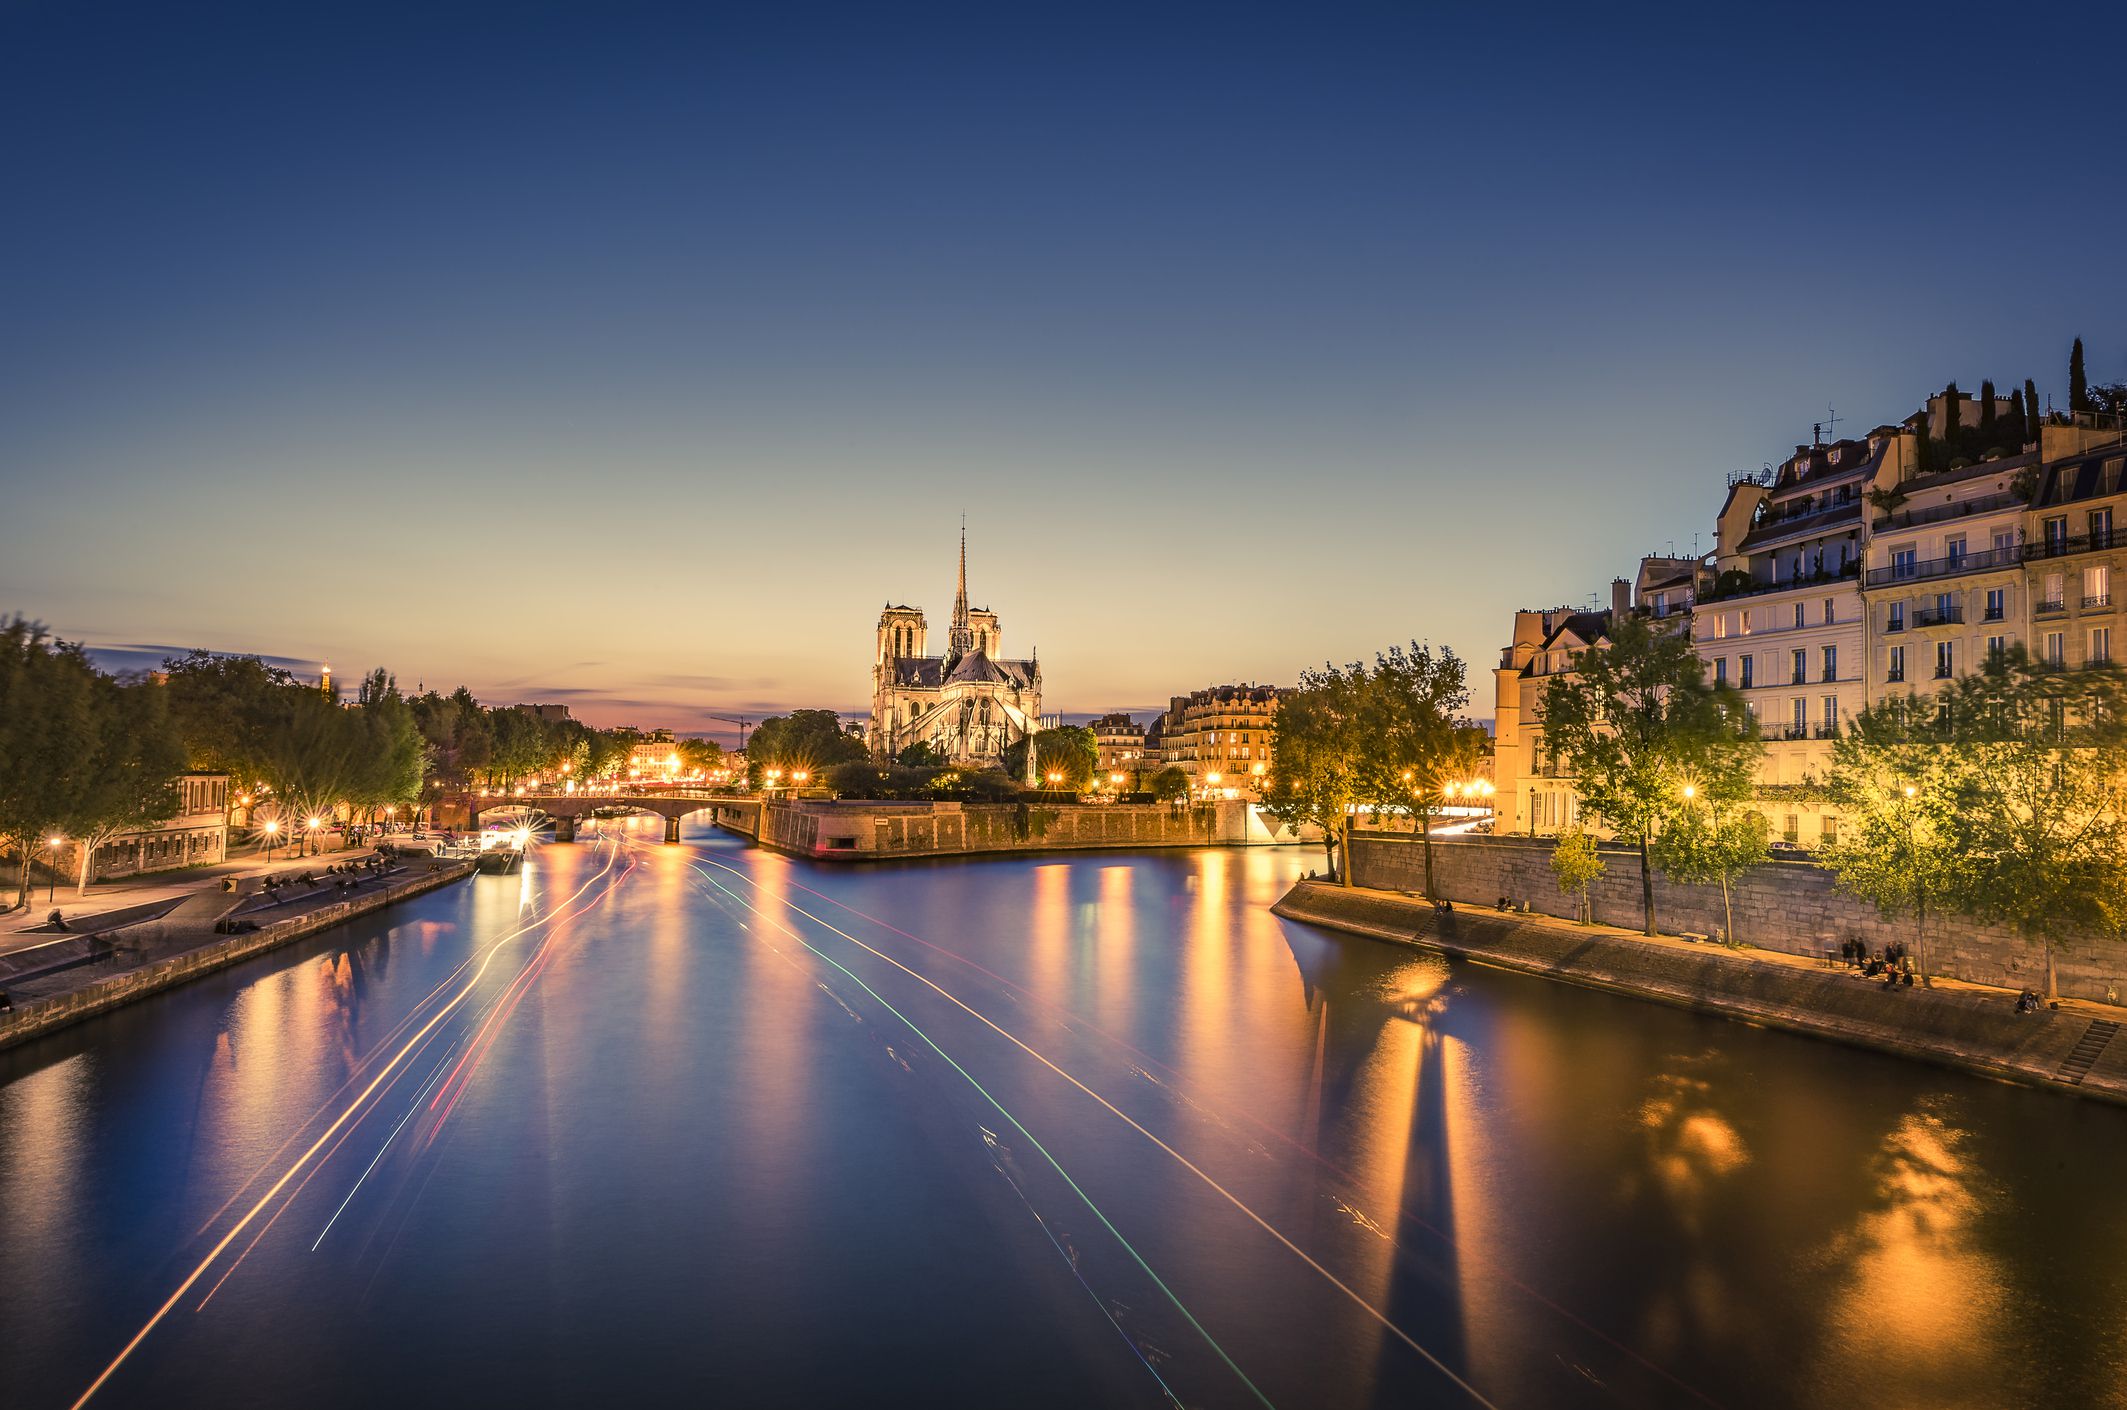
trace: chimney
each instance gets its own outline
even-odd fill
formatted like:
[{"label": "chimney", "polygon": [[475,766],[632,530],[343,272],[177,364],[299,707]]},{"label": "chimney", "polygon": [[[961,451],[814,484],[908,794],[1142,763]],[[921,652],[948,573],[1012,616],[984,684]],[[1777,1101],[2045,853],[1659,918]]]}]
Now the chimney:
[{"label": "chimney", "polygon": [[1631,585],[1625,578],[1614,578],[1611,588],[1611,611],[1614,618],[1621,618],[1630,614],[1632,593]]}]

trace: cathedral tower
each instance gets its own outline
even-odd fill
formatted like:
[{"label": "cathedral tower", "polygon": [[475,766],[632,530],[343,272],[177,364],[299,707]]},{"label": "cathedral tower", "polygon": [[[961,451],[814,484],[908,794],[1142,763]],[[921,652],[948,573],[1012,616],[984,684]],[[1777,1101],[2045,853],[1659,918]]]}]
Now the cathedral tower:
[{"label": "cathedral tower", "polygon": [[965,530],[964,523],[961,532],[960,554],[956,594],[949,637],[948,661],[955,661],[969,654],[974,648],[975,641],[970,618],[967,588]]}]

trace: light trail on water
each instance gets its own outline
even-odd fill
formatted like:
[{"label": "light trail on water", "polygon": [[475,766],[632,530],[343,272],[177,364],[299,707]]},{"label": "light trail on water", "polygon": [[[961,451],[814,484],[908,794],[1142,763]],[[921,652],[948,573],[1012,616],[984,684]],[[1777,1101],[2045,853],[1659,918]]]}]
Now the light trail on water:
[{"label": "light trail on water", "polygon": [[[1179,1072],[1087,1017],[1047,999],[973,959],[796,880],[788,880],[789,886],[979,973],[1034,1006],[1071,1025],[1085,1029],[1165,1075],[1164,1083],[1142,1072],[1147,1079],[1169,1087],[1183,1101],[1223,1125],[1230,1123],[1224,1109],[1191,1095]],[[1646,1370],[1717,1410],[1722,1403],[1509,1272],[1498,1270],[1492,1274],[1507,1285]],[[1239,1119],[1362,1189],[1367,1189],[1367,1179],[1322,1153],[1317,1147],[1271,1125],[1244,1109]],[[1417,1227],[1460,1256],[1463,1250],[1455,1236],[1410,1210],[1400,1199],[1393,1200],[1397,1219]],[[758,888],[759,882],[746,873],[725,867]]]},{"label": "light trail on water", "polygon": [[[1012,1044],[1024,1053],[1068,1083],[1147,1140],[1197,1178],[1304,1263],[1354,1304],[1365,1312],[1380,1326],[1412,1350],[1477,1404],[1491,1410],[1497,1410],[1496,1406],[1480,1391],[1466,1380],[1404,1329],[1377,1308],[1355,1289],[1346,1283],[1320,1262],[1294,1242],[1214,1177],[1161,1138],[1116,1106],[1106,1098],[1024,1041],[926,976],[818,916],[791,902],[783,901],[783,905],[796,914],[803,916],[896,969],[916,980]],[[744,872],[707,858],[698,858],[694,864],[698,867],[704,862],[741,879],[756,885]],[[889,1010],[893,1011],[913,1028],[916,1026],[888,1004]],[[810,949],[814,948],[795,932],[791,930],[791,934]],[[814,953],[819,953],[830,963],[837,963],[816,949]],[[865,984],[866,991],[876,998],[880,997]],[[916,1029],[919,1035],[930,1041],[921,1029]],[[1192,1325],[1198,1325],[1199,1332],[1203,1330],[1191,1316]],[[1022,1133],[1027,1134],[1029,1140],[1035,1139],[1021,1127]],[[1162,1290],[1166,1292],[1166,1284],[1160,1283]],[[864,984],[864,980],[856,979],[859,984]],[[1177,1300],[1175,1305],[1179,1308],[1181,1303]],[[1109,1225],[1111,1232],[1115,1232],[1113,1226]],[[1037,1141],[1037,1149],[1042,1149]],[[1105,1216],[1101,1216],[1105,1225]],[[1221,1349],[1220,1355],[1226,1355]],[[1239,1373],[1237,1365],[1234,1370]],[[1208,1342],[1209,1334],[1205,1333]],[[851,973],[853,979],[858,978]],[[1147,1267],[1148,1274],[1152,1271]],[[1184,1315],[1189,1316],[1185,1309]],[[1011,1119],[1007,1112],[1007,1119]]]},{"label": "light trail on water", "polygon": [[[329,1142],[360,1113],[437,1027],[470,998],[503,946],[542,926],[550,926],[583,912],[567,910],[611,874],[622,853],[616,847],[612,856],[556,909],[497,938],[465,961],[421,1002],[425,1004],[469,967],[474,971],[465,983],[387,1062],[316,1140],[289,1166],[209,1251],[73,1403],[69,1410],[81,1410],[107,1383],[239,1237]],[[603,900],[619,882],[615,879],[596,899]]]},{"label": "light trail on water", "polygon": [[922,1028],[854,972],[807,940],[803,934],[781,923],[691,863],[710,885],[787,935],[824,962],[841,972],[913,1032],[926,1046],[957,1073],[1038,1152],[1172,1306],[1259,1402],[1275,1410],[1274,1404],[1158,1274],[1056,1157],[1003,1103]]}]

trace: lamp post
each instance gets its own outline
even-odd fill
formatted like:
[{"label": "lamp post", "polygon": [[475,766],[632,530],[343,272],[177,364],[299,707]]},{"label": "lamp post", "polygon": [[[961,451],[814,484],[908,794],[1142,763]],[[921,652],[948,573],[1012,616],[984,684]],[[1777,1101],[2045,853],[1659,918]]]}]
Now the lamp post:
[{"label": "lamp post", "polygon": [[269,820],[263,826],[262,830],[266,840],[264,851],[264,860],[270,863],[280,825],[277,820]]},{"label": "lamp post", "polygon": [[306,842],[307,852],[315,852],[317,848],[316,834],[320,826],[321,820],[315,816],[306,819]]},{"label": "lamp post", "polygon": [[58,849],[64,844],[64,837],[55,833],[45,840],[49,852],[48,865],[48,904],[55,900]]}]

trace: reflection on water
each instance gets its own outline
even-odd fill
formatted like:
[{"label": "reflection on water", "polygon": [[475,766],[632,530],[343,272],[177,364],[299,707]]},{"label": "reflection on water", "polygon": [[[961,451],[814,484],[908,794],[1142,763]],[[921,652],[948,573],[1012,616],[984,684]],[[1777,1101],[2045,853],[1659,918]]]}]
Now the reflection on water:
[{"label": "reflection on water", "polygon": [[540,850],[517,876],[481,879],[0,1058],[0,1323],[11,1405],[67,1405],[148,1325],[92,1404],[524,1403],[908,1401],[939,1405],[1955,1405],[2116,1403],[2127,1358],[2127,1211],[2110,1190],[2127,1142],[2122,1114],[1283,923],[1266,910],[1308,858],[1282,849],[1053,857],[871,869],[818,868],[702,834],[676,848],[625,825]]}]

